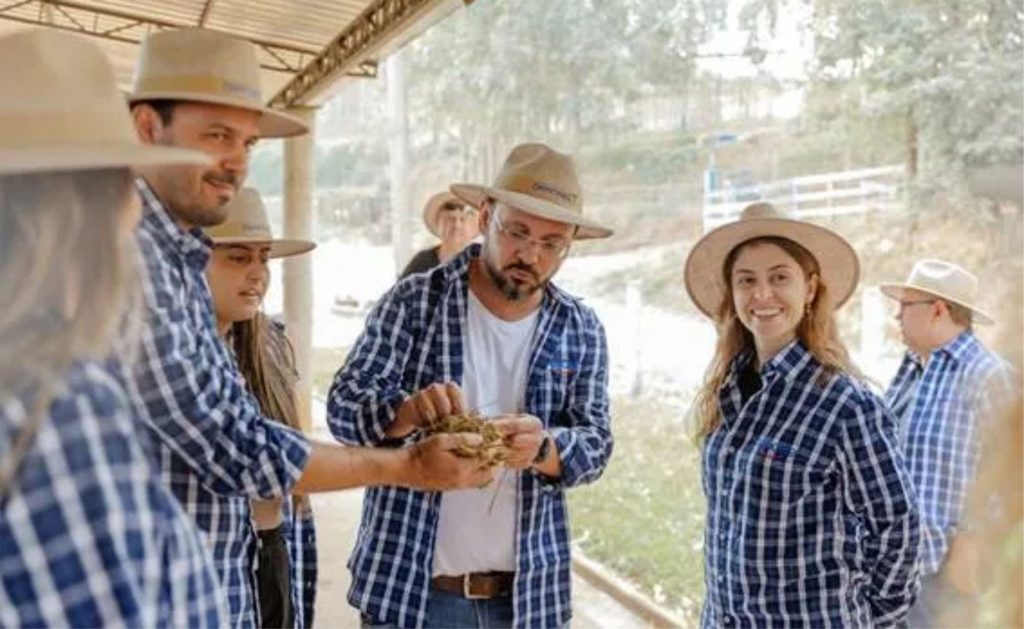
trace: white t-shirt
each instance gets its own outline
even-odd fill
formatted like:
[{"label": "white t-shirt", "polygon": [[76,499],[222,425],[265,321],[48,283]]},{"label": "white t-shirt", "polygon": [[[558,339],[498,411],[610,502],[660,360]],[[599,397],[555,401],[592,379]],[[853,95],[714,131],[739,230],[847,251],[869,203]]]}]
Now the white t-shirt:
[{"label": "white t-shirt", "polygon": [[[456,576],[472,572],[516,571],[517,491],[518,473],[503,467],[493,483],[482,489],[467,489],[446,492],[442,495],[432,574]],[[468,408],[487,416],[522,412],[525,405],[525,393],[531,346],[540,309],[517,321],[503,321],[492,314],[469,290],[467,323],[463,333],[464,372],[462,386]]]}]

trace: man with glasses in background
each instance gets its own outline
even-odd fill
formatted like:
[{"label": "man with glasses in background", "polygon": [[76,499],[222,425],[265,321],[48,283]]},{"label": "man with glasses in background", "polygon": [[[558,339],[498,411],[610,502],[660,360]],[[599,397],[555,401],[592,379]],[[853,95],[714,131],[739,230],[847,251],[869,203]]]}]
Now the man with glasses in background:
[{"label": "man with glasses in background", "polygon": [[1011,371],[1007,364],[981,344],[973,332],[973,324],[992,324],[992,319],[977,307],[978,281],[974,275],[953,263],[928,258],[916,262],[906,282],[882,284],[880,290],[898,303],[897,317],[907,352],[885,398],[900,423],[905,457],[919,501],[922,530],[921,568],[922,586],[920,598],[908,617],[910,627],[965,627],[964,620],[974,618],[977,588],[977,539],[971,530],[979,528],[965,517],[965,501],[981,459],[982,437],[987,425],[997,420],[1012,397]]},{"label": "man with glasses in background", "polygon": [[349,445],[398,445],[417,441],[433,420],[471,410],[494,422],[504,436],[506,460],[496,482],[485,488],[435,493],[380,486],[366,491],[362,525],[349,566],[354,578],[348,601],[362,612],[363,625],[402,627],[565,626],[570,618],[570,551],[565,489],[598,479],[613,451],[607,390],[608,362],[604,329],[592,310],[551,283],[575,240],[608,237],[612,231],[583,216],[581,191],[572,158],[537,143],[513,148],[493,186],[463,184],[451,186],[451,193],[478,211],[483,243],[471,245],[447,264],[397,283],[382,299],[331,386],[328,403],[328,423],[336,438]]},{"label": "man with glasses in background", "polygon": [[424,223],[430,232],[441,241],[437,244],[422,250],[415,254],[398,278],[403,279],[412,274],[427,271],[452,259],[474,240],[480,234],[476,208],[466,204],[446,190],[435,194],[430,198],[424,208]]}]

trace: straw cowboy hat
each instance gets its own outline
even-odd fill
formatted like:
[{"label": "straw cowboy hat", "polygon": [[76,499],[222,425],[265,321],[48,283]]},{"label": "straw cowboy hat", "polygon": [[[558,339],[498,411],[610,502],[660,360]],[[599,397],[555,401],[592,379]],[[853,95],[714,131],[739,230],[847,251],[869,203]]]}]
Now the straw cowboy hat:
[{"label": "straw cowboy hat", "polygon": [[613,231],[583,216],[583,206],[582,193],[574,162],[571,156],[556,151],[541,143],[520,144],[511,151],[498,175],[491,186],[464,183],[452,185],[450,189],[453,194],[478,209],[487,198],[495,199],[527,213],[546,219],[578,226],[576,239],[607,238]]},{"label": "straw cowboy hat", "polygon": [[438,238],[442,237],[438,225],[439,216],[444,206],[450,203],[455,204],[461,207],[465,205],[463,201],[448,191],[442,191],[431,196],[424,207],[423,216],[424,223],[428,230]]},{"label": "straw cowboy hat", "polygon": [[859,260],[852,246],[839,235],[825,228],[798,220],[787,218],[768,203],[756,203],[745,208],[737,221],[719,227],[705,234],[691,250],[686,261],[684,274],[686,287],[691,299],[704,314],[714,319],[726,292],[723,275],[723,269],[727,256],[738,246],[749,240],[761,237],[781,237],[797,243],[809,251],[819,263],[822,282],[828,287],[833,309],[837,309],[850,298],[856,287],[859,275]]},{"label": "straw cowboy hat", "polygon": [[902,300],[905,290],[911,289],[927,293],[948,302],[955,303],[972,311],[972,321],[986,325],[994,323],[991,317],[976,306],[978,290],[978,278],[964,268],[946,261],[935,259],[921,259],[914,264],[905,283],[882,283],[878,288],[887,296],[896,300]]},{"label": "straw cowboy hat", "polygon": [[260,70],[254,46],[250,42],[210,30],[188,28],[156,32],[145,39],[141,46],[129,100],[133,104],[141,101],[169,99],[229,106],[262,113],[259,129],[263,137],[285,137],[303,134],[307,131],[306,125],[291,116],[265,106],[261,88]]},{"label": "straw cowboy hat", "polygon": [[80,36],[49,29],[31,29],[0,36],[0,174],[97,169],[170,164],[208,165],[211,158],[200,152],[170,147],[145,146],[139,141],[130,115],[118,90],[114,72],[101,49]]},{"label": "straw cowboy hat", "polygon": [[216,226],[206,228],[205,233],[216,244],[237,244],[270,243],[269,258],[288,257],[305,253],[316,247],[315,243],[307,240],[274,238],[271,229],[266,210],[260,195],[256,190],[245,187],[226,206],[227,220]]}]

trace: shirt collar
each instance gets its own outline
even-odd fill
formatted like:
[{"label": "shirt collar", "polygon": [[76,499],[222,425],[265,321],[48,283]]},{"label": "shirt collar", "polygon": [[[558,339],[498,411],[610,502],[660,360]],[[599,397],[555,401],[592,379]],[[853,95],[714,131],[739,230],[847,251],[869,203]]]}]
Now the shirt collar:
[{"label": "shirt collar", "polygon": [[[776,354],[768,361],[760,367],[759,374],[763,380],[772,375],[779,374],[787,380],[792,380],[814,365],[814,359],[799,340],[795,339]],[[733,360],[726,380],[727,384],[738,382],[738,374],[750,364],[757,357],[754,348],[744,348]]]},{"label": "shirt collar", "polygon": [[760,367],[760,373],[763,378],[775,374],[780,374],[788,380],[795,378],[812,360],[812,356],[798,339],[794,339]]},{"label": "shirt collar", "polygon": [[162,247],[179,254],[189,265],[204,271],[211,255],[213,243],[200,228],[184,229],[173,219],[165,206],[145,180],[139,176],[135,182],[141,198],[143,210],[142,223],[147,226],[149,231]]},{"label": "shirt collar", "polygon": [[978,346],[978,341],[971,330],[965,330],[945,345],[937,349],[934,353],[941,352],[947,354],[954,360],[958,362],[963,362],[969,355],[974,353]]}]

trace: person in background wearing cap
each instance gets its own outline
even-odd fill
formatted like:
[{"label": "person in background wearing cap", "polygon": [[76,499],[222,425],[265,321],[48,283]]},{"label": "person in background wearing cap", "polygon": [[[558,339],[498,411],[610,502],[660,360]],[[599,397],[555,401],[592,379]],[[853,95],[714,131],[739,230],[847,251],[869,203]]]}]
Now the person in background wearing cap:
[{"label": "person in background wearing cap", "polygon": [[399,280],[412,274],[426,271],[446,262],[459,253],[479,235],[479,226],[476,215],[476,208],[467,205],[448,191],[435,193],[428,201],[424,209],[424,222],[430,232],[440,239],[440,243],[422,250],[413,257],[401,273]]},{"label": "person in background wearing cap", "polygon": [[[227,207],[228,220],[204,231],[214,244],[207,274],[219,333],[233,351],[248,390],[257,399],[264,414],[297,430],[301,429],[294,389],[298,376],[295,366],[294,352],[282,326],[260,310],[270,282],[268,260],[304,254],[316,247],[311,241],[274,238],[263,202],[258,191],[243,187]],[[298,496],[251,501],[253,521],[260,540],[256,569],[257,592],[262,625],[268,627],[312,627],[317,569],[314,521],[308,497]]]},{"label": "person in background wearing cap", "polygon": [[972,330],[975,323],[990,324],[993,320],[977,307],[978,279],[960,266],[942,260],[926,259],[915,263],[906,282],[881,284],[880,290],[899,304],[896,316],[907,352],[885,396],[900,424],[906,461],[917,492],[922,524],[920,568],[923,580],[922,595],[909,616],[911,627],[963,626],[957,618],[972,619],[977,591],[977,540],[973,538],[971,523],[964,518],[965,499],[976,474],[982,446],[981,434],[988,424],[998,420],[1012,401],[1011,368],[981,344]]},{"label": "person in background wearing cap", "polygon": [[147,144],[199,149],[214,160],[209,167],[141,167],[137,186],[143,201],[143,217],[136,235],[148,273],[144,291],[146,313],[140,356],[128,364],[127,384],[134,406],[151,434],[158,470],[207,538],[228,602],[231,627],[254,627],[259,622],[254,580],[257,540],[251,520],[250,500],[384,483],[433,488],[474,486],[487,481],[492,474],[451,451],[466,440],[463,435],[425,441],[408,450],[346,449],[333,444],[309,442],[300,432],[264,416],[258,401],[246,390],[233,356],[218,334],[213,306],[204,273],[212,247],[200,229],[224,222],[226,209],[247,175],[249,152],[261,137],[286,137],[306,131],[298,121],[262,106],[256,55],[251,43],[201,28],[155,32],[143,42],[129,100],[137,134]]},{"label": "person in background wearing cap", "polygon": [[198,531],[152,467],[144,439],[131,412],[122,385],[106,365],[119,333],[121,345],[130,346],[140,291],[138,262],[132,236],[140,212],[130,168],[146,165],[187,166],[210,162],[202,153],[167,147],[148,147],[138,143],[112,70],[102,51],[81,37],[52,30],[27,30],[0,37],[0,241],[0,436],[0,627],[220,627],[227,617],[214,568]]},{"label": "person in background wearing cap", "polygon": [[608,237],[612,231],[583,216],[581,190],[572,158],[540,144],[522,144],[512,150],[493,186],[454,185],[451,192],[478,210],[483,243],[470,245],[449,263],[399,282],[382,298],[330,388],[327,423],[339,441],[357,446],[417,441],[429,423],[448,415],[474,410],[492,422],[504,435],[507,458],[502,476],[491,487],[439,493],[384,486],[368,490],[358,540],[349,564],[353,577],[348,601],[362,612],[364,626],[431,627],[565,627],[571,616],[569,535],[565,489],[597,480],[613,452],[607,387],[608,363],[604,328],[592,310],[551,283],[575,240]]},{"label": "person in background wearing cap", "polygon": [[771,205],[762,203],[746,207],[740,219],[709,232],[692,248],[685,265],[685,285],[694,303],[719,328],[716,353],[694,404],[702,453],[702,483],[706,498],[704,627],[888,627],[902,624],[918,591],[917,560],[920,533],[913,490],[899,450],[896,423],[881,400],[866,387],[838,336],[833,312],[853,294],[859,273],[858,257],[847,242],[830,230],[780,216]]}]

